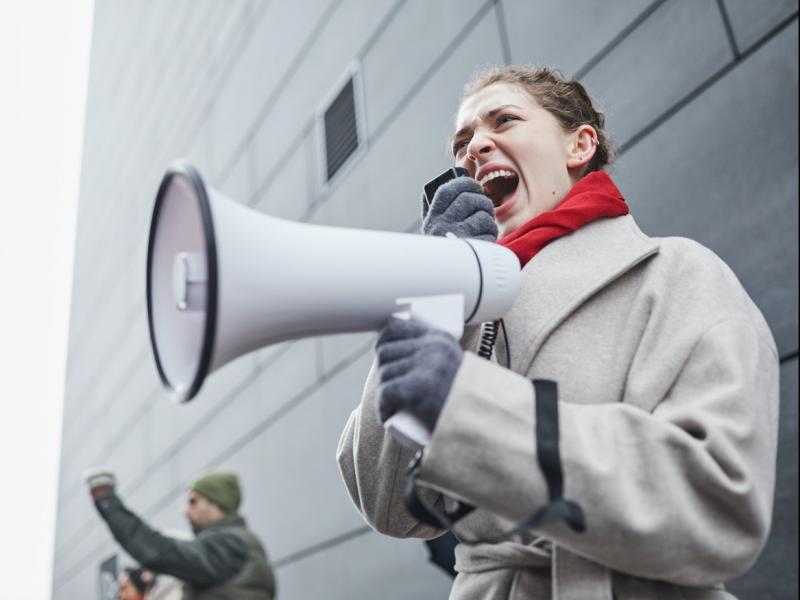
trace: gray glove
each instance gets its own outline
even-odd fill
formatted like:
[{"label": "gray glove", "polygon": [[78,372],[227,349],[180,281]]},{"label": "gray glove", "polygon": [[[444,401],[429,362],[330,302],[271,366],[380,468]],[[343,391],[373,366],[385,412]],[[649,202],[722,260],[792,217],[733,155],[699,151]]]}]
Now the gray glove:
[{"label": "gray glove", "polygon": [[376,348],[380,379],[379,394],[379,408],[380,418],[384,422],[398,411],[409,411],[433,432],[435,426],[463,358],[463,353],[457,341],[449,334],[417,320],[406,320],[392,317],[381,332],[377,341]]},{"label": "gray glove", "polygon": [[481,186],[476,180],[469,177],[457,177],[442,185],[435,193],[430,209],[426,210],[424,201],[422,230],[426,235],[444,236],[449,232],[460,238],[472,238],[492,242],[497,240],[498,230],[494,217],[494,207],[490,199],[481,193]]}]

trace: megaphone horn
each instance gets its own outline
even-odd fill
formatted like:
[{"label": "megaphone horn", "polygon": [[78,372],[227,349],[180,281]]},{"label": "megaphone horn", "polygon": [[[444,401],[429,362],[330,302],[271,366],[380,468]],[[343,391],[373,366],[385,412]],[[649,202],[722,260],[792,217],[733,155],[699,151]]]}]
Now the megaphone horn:
[{"label": "megaphone horn", "polygon": [[380,329],[391,315],[404,311],[447,329],[458,338],[464,324],[493,320],[505,314],[517,294],[520,262],[511,251],[498,245],[480,241],[323,226],[293,222],[269,216],[232,201],[205,185],[200,175],[189,163],[177,162],[168,169],[158,189],[151,223],[147,261],[147,308],[152,347],[161,380],[179,402],[195,397],[206,376],[236,357],[274,343],[311,336]]}]

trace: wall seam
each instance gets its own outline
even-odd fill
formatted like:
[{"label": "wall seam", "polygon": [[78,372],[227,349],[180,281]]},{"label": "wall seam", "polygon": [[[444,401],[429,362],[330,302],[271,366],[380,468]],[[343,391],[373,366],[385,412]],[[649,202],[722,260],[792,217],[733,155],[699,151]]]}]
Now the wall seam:
[{"label": "wall seam", "polygon": [[304,559],[323,551],[334,547],[368,533],[372,531],[371,527],[365,525],[348,531],[310,546],[281,558],[276,559],[271,563],[274,569],[277,570],[285,566]]},{"label": "wall seam", "polygon": [[[397,118],[406,108],[408,103],[413,99],[452,53],[462,42],[468,32],[487,14],[489,9],[493,6],[495,0],[487,0],[476,12],[466,24],[459,31],[441,52],[437,55],[417,80],[409,86],[408,90],[401,99],[381,122],[367,139],[367,147],[374,145]],[[343,177],[338,179],[323,192],[318,192],[311,205],[299,220],[303,221],[309,221],[324,202],[342,183],[347,178]],[[362,152],[356,158],[349,170],[348,175],[353,172],[354,168],[367,154]]]},{"label": "wall seam", "polygon": [[225,181],[246,150],[262,122],[271,111],[277,101],[282,95],[285,88],[297,73],[298,69],[314,46],[320,34],[330,22],[330,18],[339,5],[335,0],[331,0],[296,54],[273,89],[262,104],[252,124],[246,129],[247,133],[239,143],[235,145],[224,166],[217,174],[215,180],[221,183]]},{"label": "wall seam", "polygon": [[602,48],[582,67],[577,70],[572,77],[576,80],[579,80],[586,76],[589,72],[610,54],[615,49],[636,29],[664,4],[666,0],[655,0],[641,13],[630,23],[624,28],[607,44]]},{"label": "wall seam", "polygon": [[503,0],[495,0],[495,9],[498,27],[498,30],[501,43],[504,62],[507,66],[512,63],[512,54],[503,4]]},{"label": "wall seam", "polygon": [[783,21],[741,55],[739,59],[734,59],[713,74],[676,102],[639,131],[633,135],[617,149],[617,156],[621,157],[651,133],[710,88],[717,82],[760,49],[769,41],[780,33],[797,18],[797,10],[793,15]]},{"label": "wall seam", "polygon": [[729,44],[735,59],[740,59],[741,53],[738,47],[732,25],[726,8],[723,0],[717,0],[717,4],[723,24],[725,29]]}]

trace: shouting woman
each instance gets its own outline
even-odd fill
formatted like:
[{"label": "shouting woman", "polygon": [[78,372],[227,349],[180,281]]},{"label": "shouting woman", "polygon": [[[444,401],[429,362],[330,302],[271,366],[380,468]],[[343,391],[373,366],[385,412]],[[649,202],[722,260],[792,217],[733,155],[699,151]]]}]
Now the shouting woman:
[{"label": "shouting woman", "polygon": [[[770,527],[777,434],[778,356],[767,324],[730,269],[713,252],[686,238],[650,238],[640,230],[606,168],[612,158],[602,116],[582,86],[549,69],[514,66],[479,72],[468,85],[457,113],[452,147],[454,163],[469,173],[441,186],[423,215],[423,233],[495,240],[515,252],[522,266],[520,292],[504,321],[491,362],[475,356],[480,333],[468,329],[461,342],[416,320],[392,320],[381,333],[362,401],[349,419],[337,450],[341,471],[353,501],[373,528],[391,536],[431,538],[442,534],[467,504],[476,508],[454,524],[457,574],[451,599],[636,599],[653,598],[730,599],[723,583],[750,568],[764,544]],[[412,454],[384,432],[382,423],[398,411],[410,411],[433,432],[412,472],[419,499],[434,518],[412,517],[403,499]]]}]

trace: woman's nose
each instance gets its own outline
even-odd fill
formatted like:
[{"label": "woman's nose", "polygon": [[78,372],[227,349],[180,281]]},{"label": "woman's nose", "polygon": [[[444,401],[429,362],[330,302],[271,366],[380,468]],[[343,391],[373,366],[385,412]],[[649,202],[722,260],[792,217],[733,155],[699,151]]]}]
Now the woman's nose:
[{"label": "woman's nose", "polygon": [[476,162],[483,158],[494,150],[495,145],[491,137],[475,133],[467,146],[467,157],[471,160]]}]

